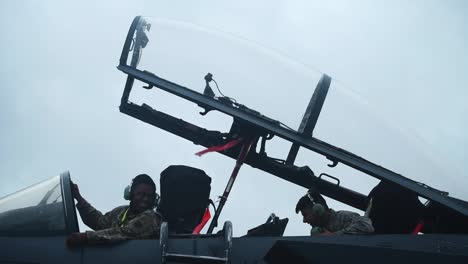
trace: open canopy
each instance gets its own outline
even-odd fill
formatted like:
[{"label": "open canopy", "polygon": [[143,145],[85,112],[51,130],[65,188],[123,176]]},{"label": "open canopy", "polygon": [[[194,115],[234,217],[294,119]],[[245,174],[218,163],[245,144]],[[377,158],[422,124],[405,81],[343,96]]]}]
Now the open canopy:
[{"label": "open canopy", "polygon": [[[364,174],[380,180],[394,183],[423,197],[467,216],[468,208],[465,202],[449,197],[446,192],[435,189],[423,184],[423,180],[429,185],[441,175],[450,176],[426,155],[421,148],[383,118],[351,90],[322,73],[259,45],[225,33],[179,22],[137,17],[132,24],[125,43],[118,68],[128,76],[120,108],[122,112],[204,146],[209,147],[226,143],[246,135],[255,137],[255,151],[251,151],[246,160],[247,164],[304,187],[318,187],[323,194],[357,208],[365,210],[367,193],[361,193],[350,188],[354,176]],[[232,148],[221,153],[233,158],[238,156],[240,148]],[[206,80],[210,81],[211,76],[214,80],[208,83],[211,89],[206,88]],[[163,94],[155,87],[167,92]]]}]

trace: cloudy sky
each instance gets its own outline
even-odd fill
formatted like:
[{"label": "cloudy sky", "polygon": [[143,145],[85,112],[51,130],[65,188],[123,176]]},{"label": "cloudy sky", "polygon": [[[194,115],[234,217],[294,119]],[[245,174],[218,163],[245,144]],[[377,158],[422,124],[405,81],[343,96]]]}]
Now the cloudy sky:
[{"label": "cloudy sky", "polygon": [[[118,107],[126,76],[116,69],[122,46],[131,21],[137,15],[151,16],[163,22],[153,24],[152,32],[164,28],[176,37],[172,39],[154,37],[150,41],[166,49],[157,64],[174,82],[192,84],[200,76],[199,92],[203,87],[203,74],[212,70],[223,92],[296,128],[305,105],[296,100],[309,98],[317,76],[325,72],[333,78],[332,87],[314,136],[352,151],[369,160],[467,200],[468,194],[463,187],[467,184],[468,114],[468,77],[465,72],[468,67],[468,5],[463,1],[258,1],[111,1],[65,3],[61,1],[5,1],[0,2],[1,57],[0,78],[2,85],[2,103],[0,107],[0,197],[68,170],[84,196],[100,210],[106,211],[125,203],[121,193],[132,177],[140,173],[148,173],[159,183],[159,172],[171,164],[185,164],[204,169],[213,179],[211,197],[221,195],[235,162],[216,153],[199,158],[193,155],[200,147],[120,113]],[[294,212],[295,202],[306,190],[244,165],[220,220],[233,220],[235,235],[242,235],[249,229],[263,222],[271,212],[291,219],[285,234],[294,235],[308,234],[308,228]],[[328,172],[340,178],[344,185],[366,193],[377,182],[340,166],[333,170],[327,169],[325,158],[301,153],[298,158],[299,165],[309,165],[316,173]],[[204,41],[212,44],[212,65],[205,69],[207,62],[195,59],[208,51],[192,48]],[[284,158],[290,146],[278,141],[268,153]],[[228,126],[230,120],[214,115],[210,121],[199,121],[210,126]],[[181,115],[193,115],[194,107],[178,105],[171,108]],[[344,205],[328,200],[334,209],[351,209]],[[153,97],[140,96],[137,100],[151,105]],[[252,77],[248,82],[238,81],[246,76]],[[280,82],[288,83],[293,87],[284,88]],[[184,39],[183,48],[172,46],[180,43]],[[158,74],[151,64],[147,68]],[[291,75],[275,74],[277,70]]]}]

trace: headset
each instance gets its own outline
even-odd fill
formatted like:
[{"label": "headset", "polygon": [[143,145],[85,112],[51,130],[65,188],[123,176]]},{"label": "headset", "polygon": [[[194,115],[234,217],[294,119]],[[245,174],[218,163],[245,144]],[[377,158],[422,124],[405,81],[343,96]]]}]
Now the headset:
[{"label": "headset", "polygon": [[[125,200],[131,200],[133,195],[132,190],[132,188],[133,182],[136,177],[135,177],[129,185],[125,187],[123,196]],[[160,199],[160,197],[158,193],[156,191],[156,184],[155,186],[154,200],[153,205],[154,207],[158,207]]]},{"label": "headset", "polygon": [[320,217],[321,217],[324,215],[327,210],[325,206],[320,203],[316,202],[312,196],[310,190],[309,190],[306,195],[312,203],[313,204],[312,209],[312,213],[317,216]]}]

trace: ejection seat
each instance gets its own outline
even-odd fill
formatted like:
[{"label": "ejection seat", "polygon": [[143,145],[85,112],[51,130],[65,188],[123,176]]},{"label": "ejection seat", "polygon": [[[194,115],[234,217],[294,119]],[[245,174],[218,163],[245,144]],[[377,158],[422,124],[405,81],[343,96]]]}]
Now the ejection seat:
[{"label": "ejection seat", "polygon": [[[161,259],[162,263],[172,262],[183,263],[228,263],[230,252],[232,245],[232,225],[228,220],[224,225],[223,230],[214,235],[208,234],[200,235],[196,230],[200,230],[200,224],[203,219],[208,220],[204,216],[210,203],[211,178],[202,170],[196,168],[180,165],[172,165],[165,169],[161,174],[160,180],[161,196],[158,211],[162,216],[164,221],[161,226],[160,233],[160,245]],[[215,257],[212,250],[208,252],[203,247],[209,243],[214,243],[221,246],[219,252],[215,252]],[[193,241],[188,248],[186,244],[178,243],[182,240],[189,240]],[[201,241],[198,244],[196,240]]]},{"label": "ejection seat", "polygon": [[161,194],[160,202],[158,208],[159,213],[163,216],[163,221],[168,222],[169,234],[191,234],[196,227],[200,224],[210,202],[211,178],[202,170],[188,166],[178,165],[172,165],[161,172],[160,182]]},{"label": "ejection seat", "polygon": [[376,234],[405,234],[412,233],[423,217],[424,213],[424,206],[419,200],[417,195],[397,185],[382,181],[375,187],[371,191],[368,196],[368,203],[369,205],[366,214],[372,221]]}]

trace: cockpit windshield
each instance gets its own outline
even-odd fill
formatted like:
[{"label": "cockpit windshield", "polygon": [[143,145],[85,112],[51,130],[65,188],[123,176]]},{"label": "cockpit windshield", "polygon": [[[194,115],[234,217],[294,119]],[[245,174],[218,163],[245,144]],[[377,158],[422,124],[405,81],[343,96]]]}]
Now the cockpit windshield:
[{"label": "cockpit windshield", "polygon": [[64,212],[63,200],[60,176],[56,176],[32,186],[0,199],[0,234],[5,235],[51,235],[64,234],[66,227]]}]

